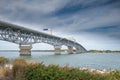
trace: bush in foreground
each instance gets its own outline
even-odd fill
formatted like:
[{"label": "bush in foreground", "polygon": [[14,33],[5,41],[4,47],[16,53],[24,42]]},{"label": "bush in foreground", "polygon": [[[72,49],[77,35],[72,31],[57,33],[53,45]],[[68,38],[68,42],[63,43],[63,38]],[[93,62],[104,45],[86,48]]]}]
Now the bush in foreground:
[{"label": "bush in foreground", "polygon": [[[51,65],[45,66],[44,64],[40,63],[35,63],[31,62],[33,63],[29,62],[29,63],[27,62],[23,59],[15,59],[13,62],[13,69],[11,71],[7,70],[7,72],[5,69],[5,73],[4,73],[2,78],[0,78],[0,80],[120,80],[120,71],[112,71],[114,72],[99,74],[101,73],[92,72],[80,70],[79,68],[71,68],[68,66],[61,67],[57,65]],[[6,76],[11,74],[13,75],[12,78],[10,76]],[[9,78],[6,78],[7,77]]]},{"label": "bush in foreground", "polygon": [[4,64],[6,64],[9,60],[7,58],[1,57],[0,58],[0,66],[4,66]]},{"label": "bush in foreground", "polygon": [[26,61],[23,59],[15,59],[13,62],[13,69],[12,70],[14,79],[17,80],[25,80],[24,73],[24,71],[27,65]]},{"label": "bush in foreground", "polygon": [[8,68],[2,67],[0,69],[0,80],[13,80],[14,79],[12,74],[12,70]]},{"label": "bush in foreground", "polygon": [[[114,72],[99,74],[101,73],[92,73],[88,71],[84,71],[79,69],[80,68],[71,68],[67,66],[63,67],[61,67],[57,65],[53,65],[45,66],[45,65],[41,63],[35,64],[26,64],[26,61],[24,66],[22,62],[20,66],[20,63],[19,66],[16,67],[20,69],[19,70],[15,70],[15,74],[16,73],[21,75],[16,75],[16,77],[19,77],[14,80],[119,80],[120,78],[120,71],[114,71]],[[13,69],[14,71],[14,67],[13,65]]]}]

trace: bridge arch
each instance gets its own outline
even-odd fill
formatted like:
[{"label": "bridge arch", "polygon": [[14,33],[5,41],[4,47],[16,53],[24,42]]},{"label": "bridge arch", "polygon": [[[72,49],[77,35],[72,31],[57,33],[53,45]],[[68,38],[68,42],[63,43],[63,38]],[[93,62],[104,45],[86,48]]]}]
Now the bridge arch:
[{"label": "bridge arch", "polygon": [[75,47],[77,52],[79,53],[80,52],[86,52],[87,50],[82,46],[78,43],[67,39],[65,38],[60,37],[53,35],[47,34],[37,31],[33,30],[20,26],[8,23],[1,21],[0,22],[0,40],[2,40],[18,44],[20,49],[20,54],[29,55],[30,55],[31,50],[32,48],[32,44],[39,43],[45,43],[53,45],[55,49],[55,53],[57,53],[57,54],[61,52],[61,47],[62,45],[66,45],[68,48],[68,52],[72,53],[71,52],[73,51],[73,47]]}]

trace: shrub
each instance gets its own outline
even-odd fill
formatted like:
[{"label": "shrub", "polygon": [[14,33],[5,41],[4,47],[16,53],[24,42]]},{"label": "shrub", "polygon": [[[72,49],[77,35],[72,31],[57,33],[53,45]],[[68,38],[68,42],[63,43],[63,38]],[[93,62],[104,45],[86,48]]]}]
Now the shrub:
[{"label": "shrub", "polygon": [[0,58],[0,66],[4,66],[4,64],[6,64],[9,60],[7,58],[1,57]]},{"label": "shrub", "polygon": [[25,60],[21,59],[16,59],[13,63],[13,74],[15,78],[15,80],[119,80],[120,78],[120,71],[118,71],[107,73],[99,74],[101,73],[94,73],[87,71],[80,70],[79,68],[71,68],[67,66],[63,67],[61,67],[57,65],[51,65],[45,66],[45,65],[41,63],[37,64],[36,63],[34,64],[30,63],[32,64],[27,64]]},{"label": "shrub", "polygon": [[12,70],[8,68],[2,67],[0,69],[0,80],[13,80]]},{"label": "shrub", "polygon": [[15,80],[25,80],[24,77],[23,72],[24,74],[24,71],[27,65],[26,61],[23,59],[15,59],[13,62],[13,76]]}]

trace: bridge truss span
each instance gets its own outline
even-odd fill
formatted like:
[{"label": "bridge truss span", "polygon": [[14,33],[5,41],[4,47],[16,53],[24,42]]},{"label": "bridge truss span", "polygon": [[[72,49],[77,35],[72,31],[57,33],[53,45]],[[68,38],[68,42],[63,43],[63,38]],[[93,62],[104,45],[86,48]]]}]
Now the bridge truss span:
[{"label": "bridge truss span", "polygon": [[[28,55],[31,50],[31,47],[23,46],[22,48],[22,45],[29,45],[31,46],[32,44],[39,43],[46,43],[54,46],[55,50],[55,53],[58,54],[61,52],[61,46],[63,45],[68,46],[68,51],[69,53],[73,53],[73,47],[77,48],[76,49],[76,52],[79,52],[77,53],[81,52],[83,53],[87,51],[83,46],[76,42],[69,40],[65,38],[62,38],[57,36],[51,35],[41,32],[30,29],[16,25],[1,21],[0,22],[0,40],[11,42],[17,44],[21,45],[20,46],[20,51],[21,53],[19,54],[25,54],[23,55],[27,54],[24,52],[27,52]],[[26,47],[26,50],[25,49]]]}]

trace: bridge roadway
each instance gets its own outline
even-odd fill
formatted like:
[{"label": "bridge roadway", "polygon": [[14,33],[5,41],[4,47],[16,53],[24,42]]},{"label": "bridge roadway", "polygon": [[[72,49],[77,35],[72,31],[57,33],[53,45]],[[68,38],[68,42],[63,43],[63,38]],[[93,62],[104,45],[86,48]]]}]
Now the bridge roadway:
[{"label": "bridge roadway", "polygon": [[1,21],[0,22],[0,40],[6,41],[18,44],[20,49],[20,55],[31,55],[32,44],[39,43],[46,43],[51,45],[54,46],[55,55],[56,54],[60,54],[61,52],[61,47],[64,45],[68,47],[68,48],[67,52],[69,53],[73,53],[74,49],[73,51],[73,46],[76,50],[75,49],[76,53],[84,53],[88,51],[83,47],[83,46],[76,42],[69,40],[65,38],[60,37],[53,35],[48,34],[34,30],[30,29],[20,26],[5,22]]}]

